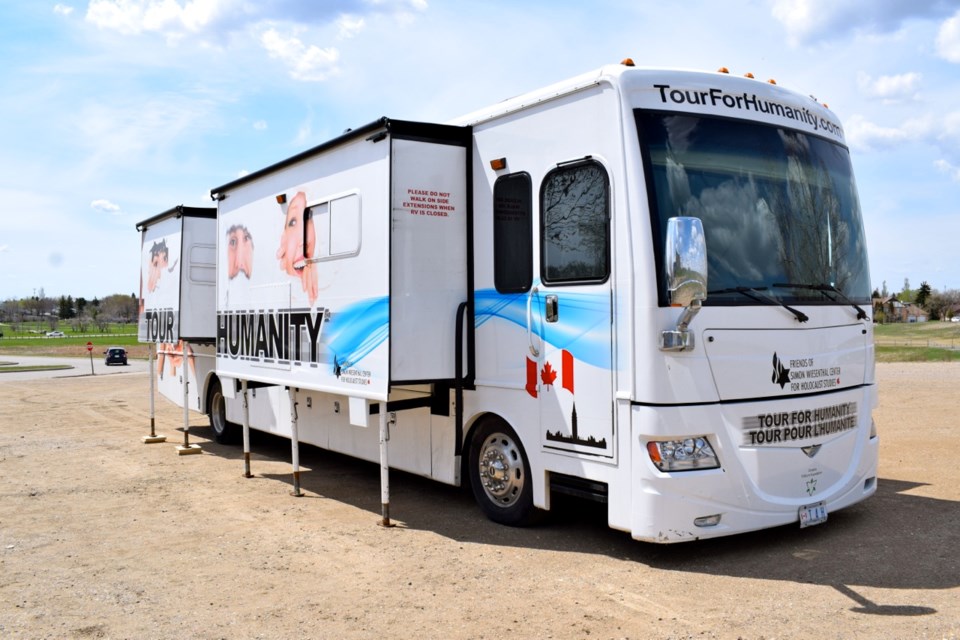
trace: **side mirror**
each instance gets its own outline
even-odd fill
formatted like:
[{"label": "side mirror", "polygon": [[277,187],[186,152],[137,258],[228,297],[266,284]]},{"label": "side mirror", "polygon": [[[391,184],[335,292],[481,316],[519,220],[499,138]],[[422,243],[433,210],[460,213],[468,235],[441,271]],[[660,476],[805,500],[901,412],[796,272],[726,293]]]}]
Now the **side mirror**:
[{"label": "side mirror", "polygon": [[670,306],[690,307],[695,302],[701,302],[707,298],[707,254],[705,238],[701,219],[693,217],[673,217],[668,220],[664,257]]},{"label": "side mirror", "polygon": [[692,350],[695,345],[694,334],[688,330],[689,324],[700,310],[701,304],[707,297],[707,254],[705,237],[701,220],[694,217],[673,217],[668,220],[664,254],[664,269],[667,281],[667,290],[670,305],[674,307],[685,307],[675,329],[662,331],[659,340],[660,349],[664,351],[681,351]]}]

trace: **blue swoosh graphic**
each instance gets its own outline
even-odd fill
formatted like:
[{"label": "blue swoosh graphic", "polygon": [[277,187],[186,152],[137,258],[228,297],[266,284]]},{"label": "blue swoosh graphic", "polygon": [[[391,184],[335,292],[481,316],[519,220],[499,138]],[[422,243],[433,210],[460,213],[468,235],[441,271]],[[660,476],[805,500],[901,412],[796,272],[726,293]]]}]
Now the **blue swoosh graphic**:
[{"label": "blue swoosh graphic", "polygon": [[[611,365],[610,323],[609,296],[608,292],[593,294],[557,290],[559,323],[545,323],[542,314],[545,293],[541,292],[535,293],[532,304],[533,322],[532,330],[540,339],[556,348],[568,350],[576,359],[600,368],[609,369]],[[493,289],[476,290],[475,297],[476,328],[495,317],[512,323],[527,331],[527,294],[502,294]]]},{"label": "blue swoosh graphic", "polygon": [[[540,339],[556,348],[568,350],[576,359],[606,370],[611,367],[610,321],[609,296],[607,292],[595,294],[558,291],[560,323],[544,323],[542,315],[544,293],[535,293],[532,305],[533,317],[533,331]],[[327,346],[341,368],[353,366],[389,338],[389,297],[384,296],[355,303],[333,313],[325,332]],[[505,320],[526,331],[527,294],[501,294],[492,288],[475,291],[475,327],[479,327],[493,319]]]},{"label": "blue swoosh graphic", "polygon": [[333,313],[328,326],[325,330],[326,342],[330,351],[336,359],[336,363],[342,368],[353,366],[374,350],[389,337],[389,296],[368,299],[351,305]]}]

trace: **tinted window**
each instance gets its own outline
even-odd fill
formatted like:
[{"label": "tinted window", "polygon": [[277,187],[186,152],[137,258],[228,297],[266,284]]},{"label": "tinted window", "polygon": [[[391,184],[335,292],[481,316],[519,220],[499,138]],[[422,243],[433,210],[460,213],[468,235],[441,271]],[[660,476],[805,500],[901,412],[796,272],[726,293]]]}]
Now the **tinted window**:
[{"label": "tinted window", "polygon": [[609,273],[609,184],[605,169],[594,161],[557,168],[545,178],[541,193],[542,230],[541,243],[542,276],[545,283],[580,281],[604,281]]},{"label": "tinted window", "polygon": [[527,174],[515,174],[499,178],[494,185],[493,201],[494,235],[494,277],[496,290],[503,293],[527,292],[532,284],[532,191],[531,180]]},{"label": "tinted window", "polygon": [[[701,218],[707,243],[710,296],[706,304],[768,304],[738,292],[743,287],[760,290],[789,303],[843,304],[839,297],[810,288],[783,286],[800,284],[836,287],[858,303],[870,302],[869,276],[861,214],[847,149],[830,141],[793,130],[755,123],[693,115],[637,111],[637,121],[649,172],[654,230],[659,230],[656,250],[663,246],[668,218],[681,215]],[[665,304],[664,283],[661,277],[660,298]]]}]

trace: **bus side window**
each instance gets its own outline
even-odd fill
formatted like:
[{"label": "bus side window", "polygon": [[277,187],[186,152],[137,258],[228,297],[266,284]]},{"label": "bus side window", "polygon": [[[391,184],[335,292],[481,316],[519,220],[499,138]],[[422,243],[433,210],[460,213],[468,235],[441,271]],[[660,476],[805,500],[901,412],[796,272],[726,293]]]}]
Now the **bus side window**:
[{"label": "bus side window", "polygon": [[604,282],[610,274],[609,181],[606,170],[598,162],[588,160],[559,167],[546,175],[541,188],[541,276],[545,284]]},{"label": "bus side window", "polygon": [[493,196],[493,213],[494,229],[493,240],[494,262],[494,279],[496,290],[501,293],[521,293],[529,291],[532,284],[533,271],[532,258],[532,183],[529,175],[524,172],[499,177],[494,185]]}]

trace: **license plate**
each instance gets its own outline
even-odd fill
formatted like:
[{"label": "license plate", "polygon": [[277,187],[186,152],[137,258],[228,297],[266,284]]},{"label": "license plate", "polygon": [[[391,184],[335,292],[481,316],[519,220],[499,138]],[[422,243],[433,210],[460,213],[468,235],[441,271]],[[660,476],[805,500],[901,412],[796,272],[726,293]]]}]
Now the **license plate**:
[{"label": "license plate", "polygon": [[821,524],[827,520],[827,511],[823,502],[820,502],[816,504],[804,506],[800,508],[799,513],[800,527],[803,528],[816,525]]}]

